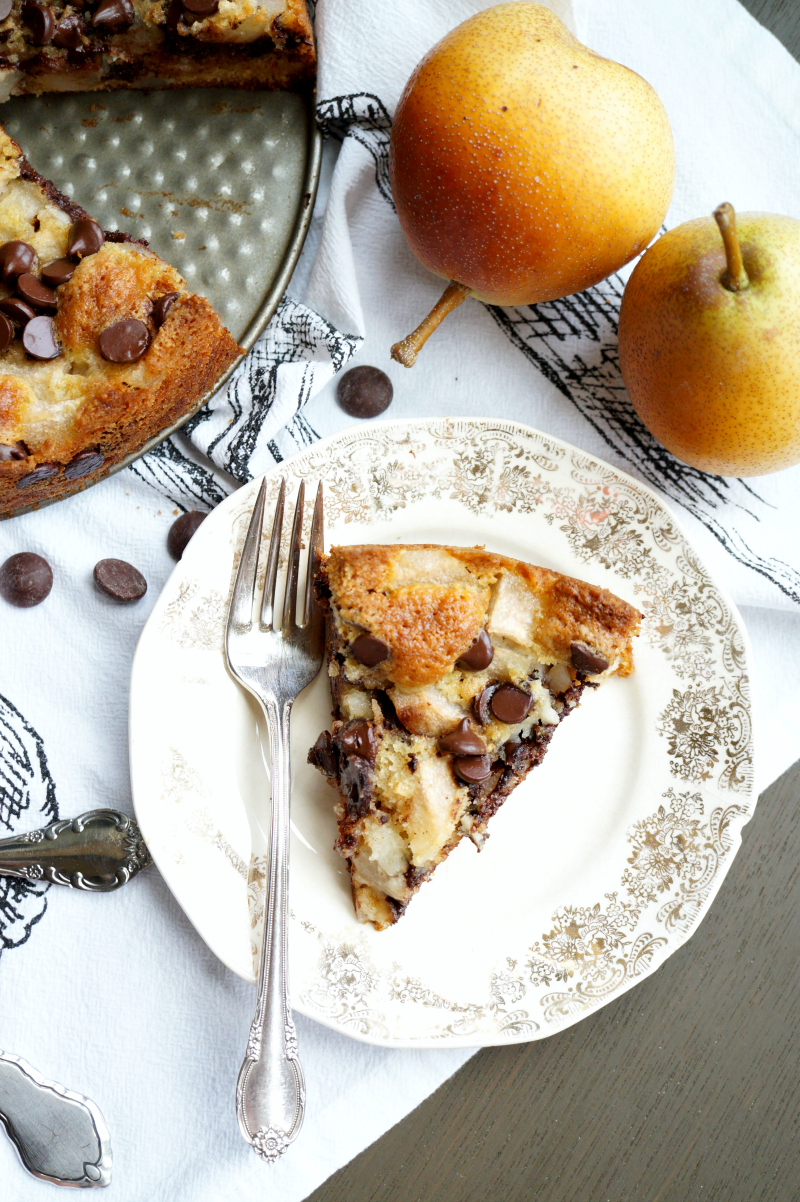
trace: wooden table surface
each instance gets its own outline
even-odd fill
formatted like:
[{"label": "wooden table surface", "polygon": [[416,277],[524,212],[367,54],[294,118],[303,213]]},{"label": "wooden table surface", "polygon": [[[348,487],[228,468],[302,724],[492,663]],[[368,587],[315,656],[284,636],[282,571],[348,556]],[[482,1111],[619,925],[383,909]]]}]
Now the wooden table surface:
[{"label": "wooden table surface", "polygon": [[[744,830],[743,844],[710,911],[692,939],[645,982],[561,1034],[530,1044],[484,1049],[412,1113],[312,1194],[307,1202],[665,1202],[796,1202],[800,1197],[800,960],[800,761],[762,795],[753,819]],[[744,0],[746,8],[800,58],[800,0]]]}]

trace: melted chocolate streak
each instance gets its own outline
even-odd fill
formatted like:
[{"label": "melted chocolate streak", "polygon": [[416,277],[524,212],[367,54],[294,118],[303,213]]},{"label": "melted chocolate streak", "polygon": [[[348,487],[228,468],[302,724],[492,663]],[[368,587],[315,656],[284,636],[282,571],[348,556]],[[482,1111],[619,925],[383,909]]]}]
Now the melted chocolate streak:
[{"label": "melted chocolate streak", "polygon": [[[746,480],[713,476],[684,464],[659,445],[638,418],[626,394],[618,363],[618,318],[624,283],[617,274],[582,293],[543,304],[510,308],[487,306],[488,312],[512,343],[578,410],[610,448],[642,478],[695,516],[735,560],[766,578],[791,599],[800,604],[800,573],[782,560],[760,557],[733,525],[736,510],[759,522],[770,506]],[[322,132],[338,138],[353,137],[367,148],[375,161],[377,189],[393,208],[389,179],[389,143],[392,118],[376,95],[364,93],[336,97],[317,104],[317,120]],[[564,346],[580,339],[580,350]],[[725,513],[726,525],[716,515]]]},{"label": "melted chocolate streak", "polygon": [[[34,830],[57,819],[58,815],[54,781],[48,767],[42,739],[10,701],[0,695],[0,832],[2,836],[25,830]],[[33,927],[45,913],[48,884],[43,882],[30,882],[0,875],[0,952],[27,942]]]}]

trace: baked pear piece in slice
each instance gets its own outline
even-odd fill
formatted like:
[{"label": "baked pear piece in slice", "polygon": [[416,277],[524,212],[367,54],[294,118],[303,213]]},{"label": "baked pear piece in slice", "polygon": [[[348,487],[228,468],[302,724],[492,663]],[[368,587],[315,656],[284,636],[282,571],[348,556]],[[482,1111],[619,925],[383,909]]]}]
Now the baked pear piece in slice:
[{"label": "baked pear piece in slice", "polygon": [[348,862],[357,918],[382,930],[398,920],[413,895],[464,836],[481,848],[489,819],[544,755],[557,725],[577,707],[585,687],[595,688],[613,673],[627,677],[633,670],[631,639],[640,631],[640,612],[607,590],[548,570],[473,548],[428,545],[334,547],[321,568],[316,588],[327,609],[327,662],[333,701],[333,731],[323,731],[308,757],[339,791],[337,849]]},{"label": "baked pear piece in slice", "polygon": [[180,274],[145,246],[120,232],[104,233],[98,224],[31,167],[17,144],[0,128],[0,517],[50,501],[93,481],[194,409],[241,351],[206,299],[189,291]]}]

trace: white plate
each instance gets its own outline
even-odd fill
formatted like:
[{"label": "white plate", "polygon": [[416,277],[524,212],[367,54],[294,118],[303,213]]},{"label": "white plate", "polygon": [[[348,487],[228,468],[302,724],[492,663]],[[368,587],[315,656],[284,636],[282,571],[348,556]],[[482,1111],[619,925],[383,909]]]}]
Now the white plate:
[{"label": "white plate", "polygon": [[[305,761],[307,749],[331,719],[325,674],[299,699],[294,709],[291,965],[292,1004],[302,1013],[364,1041],[397,1046],[477,1046],[541,1038],[566,1027],[647,976],[690,937],[724,879],[754,805],[747,641],[737,610],[708,574],[669,510],[643,485],[565,444],[515,423],[485,420],[416,421],[364,424],[316,444],[279,469],[291,483],[324,481],[328,544],[372,542],[477,544],[606,586],[645,613],[632,678],[608,681],[559,729],[545,759],[493,818],[482,854],[465,839],[421,890],[398,925],[380,934],[355,922],[344,863],[334,851],[333,791]],[[210,948],[238,975],[254,981],[264,862],[263,828],[269,787],[257,708],[226,672],[222,637],[232,579],[259,481],[228,497],[204,522],[170,578],[142,634],[133,666],[130,714],[131,767],[135,810],[154,859],[174,894]],[[271,475],[269,497],[277,494],[278,469]]]}]

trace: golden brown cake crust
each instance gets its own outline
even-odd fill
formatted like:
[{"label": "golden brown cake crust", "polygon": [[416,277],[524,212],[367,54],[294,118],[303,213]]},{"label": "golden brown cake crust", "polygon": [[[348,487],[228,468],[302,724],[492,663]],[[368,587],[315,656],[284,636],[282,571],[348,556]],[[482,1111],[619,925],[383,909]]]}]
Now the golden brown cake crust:
[{"label": "golden brown cake crust", "polygon": [[[81,259],[70,281],[58,287],[54,327],[61,354],[46,363],[29,358],[18,337],[0,357],[0,449],[15,448],[13,459],[0,458],[0,518],[86,487],[192,410],[242,352],[206,299],[188,291],[182,276],[142,244],[113,233],[97,252]],[[0,243],[19,238],[36,250],[36,268],[67,254],[70,225],[87,215],[29,167],[15,142],[0,130]],[[142,359],[128,364],[109,363],[99,352],[99,335],[110,325],[132,317],[146,325],[151,341]],[[154,301],[169,293],[178,294],[162,325],[153,320]],[[87,451],[94,455],[92,471],[82,474]],[[14,293],[0,285],[0,300]]]}]

